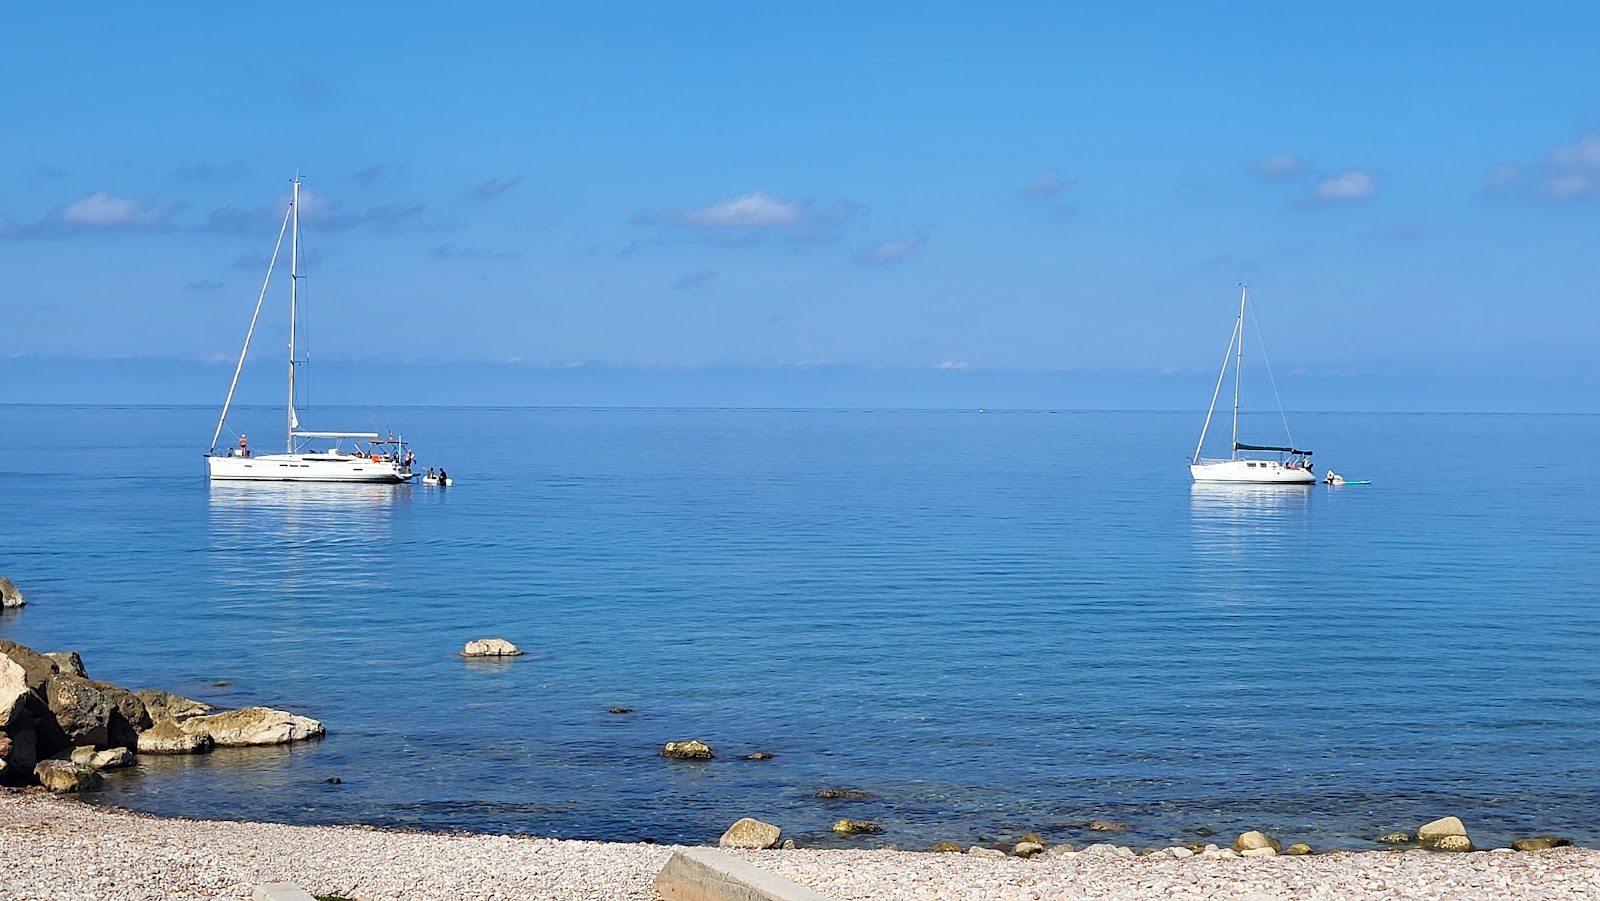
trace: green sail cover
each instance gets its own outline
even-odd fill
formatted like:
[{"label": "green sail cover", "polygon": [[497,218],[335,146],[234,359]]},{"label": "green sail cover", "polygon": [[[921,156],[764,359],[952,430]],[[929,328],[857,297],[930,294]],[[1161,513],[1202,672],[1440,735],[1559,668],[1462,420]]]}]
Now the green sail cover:
[{"label": "green sail cover", "polygon": [[1258,446],[1235,442],[1234,446],[1234,450],[1251,451],[1276,452],[1307,456],[1312,455],[1313,451],[1296,449],[1291,447],[1273,446]]}]

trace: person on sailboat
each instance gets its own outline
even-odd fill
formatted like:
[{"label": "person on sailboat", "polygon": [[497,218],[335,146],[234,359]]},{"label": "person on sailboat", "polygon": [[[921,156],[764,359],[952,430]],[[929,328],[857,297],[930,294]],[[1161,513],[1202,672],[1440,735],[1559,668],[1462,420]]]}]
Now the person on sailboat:
[{"label": "person on sailboat", "polygon": [[250,457],[250,451],[248,445],[248,437],[242,433],[239,438],[239,455],[242,457]]}]

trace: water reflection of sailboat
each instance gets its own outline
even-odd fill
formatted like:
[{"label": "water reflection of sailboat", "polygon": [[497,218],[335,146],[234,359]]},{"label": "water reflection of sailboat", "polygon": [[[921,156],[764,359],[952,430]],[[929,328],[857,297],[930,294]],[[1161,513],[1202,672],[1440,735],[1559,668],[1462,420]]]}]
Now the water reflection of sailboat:
[{"label": "water reflection of sailboat", "polygon": [[395,512],[411,498],[409,487],[374,484],[316,484],[242,481],[210,483],[211,551],[220,584],[235,590],[270,592],[266,597],[296,596],[307,591],[322,593],[339,588],[381,589],[390,556]]},{"label": "water reflection of sailboat", "polygon": [[1314,487],[1310,485],[1285,486],[1279,491],[1263,492],[1247,483],[1197,482],[1191,484],[1191,526],[1196,539],[1218,539],[1229,540],[1250,538],[1258,551],[1270,549],[1275,539],[1299,542],[1309,521],[1309,508]]}]

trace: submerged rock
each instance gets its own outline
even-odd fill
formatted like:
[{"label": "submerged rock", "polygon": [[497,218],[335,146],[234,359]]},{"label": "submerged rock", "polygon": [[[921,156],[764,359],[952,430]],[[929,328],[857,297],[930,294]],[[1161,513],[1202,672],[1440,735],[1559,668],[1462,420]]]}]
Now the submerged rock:
[{"label": "submerged rock", "polygon": [[98,772],[91,768],[74,763],[69,760],[50,759],[39,762],[34,769],[34,774],[41,785],[52,792],[63,793],[91,790],[99,787],[102,781]]},{"label": "submerged rock", "polygon": [[488,638],[471,641],[467,643],[462,651],[461,656],[470,658],[481,657],[508,657],[521,656],[524,652],[508,641],[500,638]]},{"label": "submerged rock", "polygon": [[1092,831],[1127,831],[1133,828],[1131,824],[1116,821],[1096,820],[1088,823],[1088,829]]},{"label": "submerged rock", "polygon": [[882,828],[875,823],[870,821],[843,818],[832,824],[831,829],[834,833],[849,834],[875,834],[883,832]]},{"label": "submerged rock", "polygon": [[1404,831],[1394,831],[1379,838],[1378,842],[1386,844],[1408,844],[1414,841],[1414,837],[1411,833]]},{"label": "submerged rock", "polygon": [[724,848],[760,850],[771,848],[777,844],[781,835],[780,827],[751,818],[746,817],[739,820],[729,827],[719,839],[718,846]]},{"label": "submerged rock", "polygon": [[620,715],[632,713],[634,709],[627,707],[623,707],[619,706],[610,708],[608,712],[612,714]]},{"label": "submerged rock", "polygon": [[675,759],[698,760],[707,760],[714,759],[715,754],[712,748],[703,742],[696,740],[667,742],[660,752],[660,756]]},{"label": "submerged rock", "polygon": [[1512,843],[1512,849],[1518,851],[1532,851],[1553,849],[1553,848],[1570,846],[1572,843],[1571,839],[1550,835],[1546,835],[1533,838],[1519,839]]},{"label": "submerged rock", "polygon": [[773,759],[776,755],[769,752],[759,751],[744,756],[744,759],[756,761]]},{"label": "submerged rock", "polygon": [[20,608],[26,604],[22,593],[8,577],[0,576],[0,609]]},{"label": "submerged rock", "polygon": [[820,799],[866,799],[876,797],[872,793],[858,790],[837,788],[824,788],[816,793],[814,797]]},{"label": "submerged rock", "polygon": [[262,746],[284,744],[322,736],[327,731],[321,723],[313,719],[270,708],[250,707],[221,713],[192,717],[179,724],[184,733],[208,735],[216,746]]}]

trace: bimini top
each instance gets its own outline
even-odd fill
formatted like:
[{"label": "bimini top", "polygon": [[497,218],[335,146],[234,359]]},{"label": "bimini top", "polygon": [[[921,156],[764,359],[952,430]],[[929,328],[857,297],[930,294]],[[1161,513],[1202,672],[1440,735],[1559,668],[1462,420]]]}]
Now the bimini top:
[{"label": "bimini top", "polygon": [[375,441],[381,437],[376,433],[364,432],[319,432],[295,430],[291,434],[297,438],[338,439],[352,439],[359,440],[363,439]]},{"label": "bimini top", "polygon": [[1234,447],[1235,451],[1252,451],[1275,452],[1285,453],[1295,455],[1310,456],[1313,452],[1309,450],[1301,450],[1290,447],[1278,446],[1258,446],[1235,442]]}]

